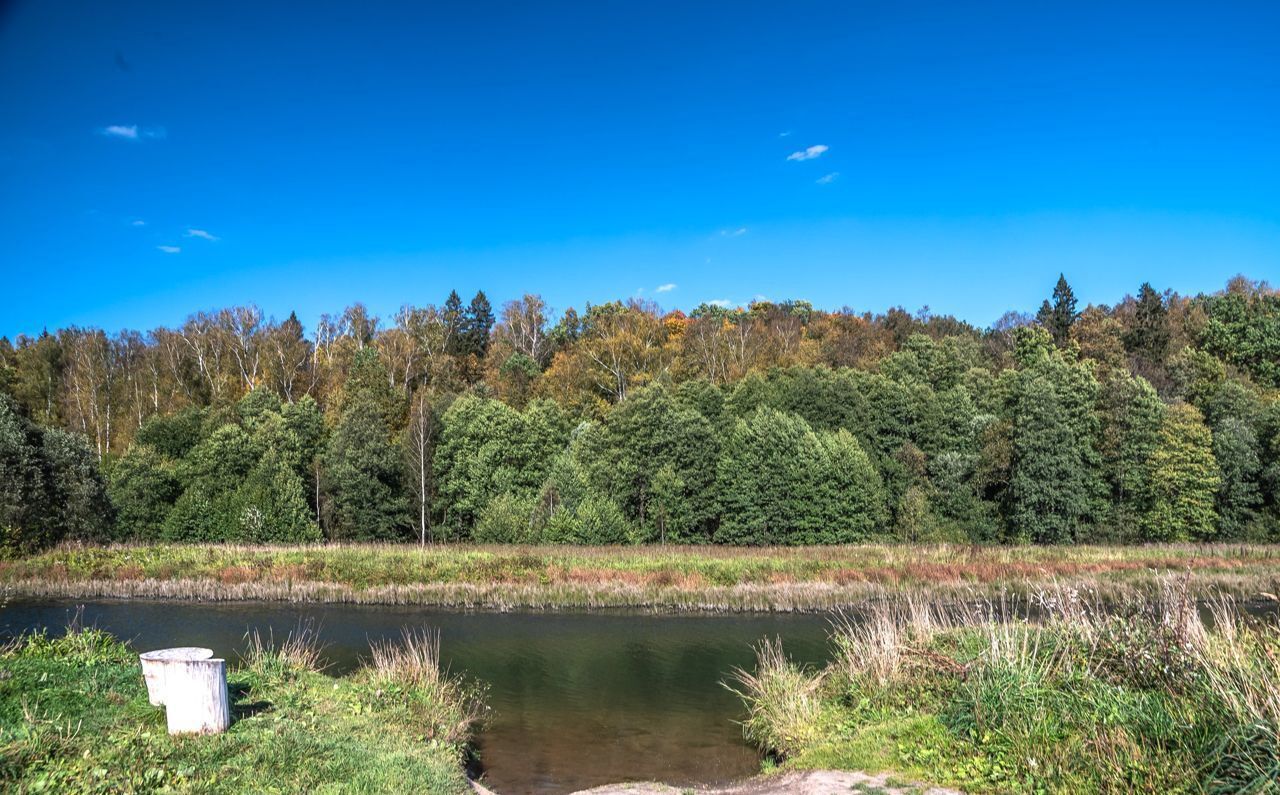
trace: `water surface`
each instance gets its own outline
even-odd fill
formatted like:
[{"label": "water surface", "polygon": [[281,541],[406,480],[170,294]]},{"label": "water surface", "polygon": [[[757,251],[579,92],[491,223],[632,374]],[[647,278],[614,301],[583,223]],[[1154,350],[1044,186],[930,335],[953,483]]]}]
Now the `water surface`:
[{"label": "water surface", "polygon": [[[463,612],[417,607],[204,603],[106,600],[84,602],[83,621],[131,641],[137,650],[186,645],[206,646],[233,662],[243,649],[245,632],[254,629],[282,638],[302,620],[316,623],[333,674],[347,673],[368,653],[370,641],[398,638],[403,628],[426,627],[441,631],[442,657],[450,669],[487,682],[493,716],[478,741],[483,781],[500,793],[559,793],[618,781],[661,780],[678,786],[722,782],[754,774],[759,768],[758,754],[741,739],[741,703],[720,684],[735,666],[750,667],[755,658],[751,646],[764,637],[780,636],[789,655],[800,661],[819,665],[826,658],[828,621],[823,616],[795,614],[719,615],[659,615],[619,612],[515,613]],[[0,611],[0,636],[44,626],[58,632],[81,601],[15,601]]]}]

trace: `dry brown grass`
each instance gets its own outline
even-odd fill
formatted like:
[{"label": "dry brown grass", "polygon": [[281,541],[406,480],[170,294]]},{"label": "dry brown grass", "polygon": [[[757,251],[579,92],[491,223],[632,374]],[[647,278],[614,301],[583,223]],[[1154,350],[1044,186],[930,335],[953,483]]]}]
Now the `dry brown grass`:
[{"label": "dry brown grass", "polygon": [[822,611],[898,594],[922,594],[942,599],[1015,593],[1030,595],[1053,581],[1095,587],[1113,597],[1151,589],[1168,575],[1189,572],[1192,589],[1202,594],[1224,590],[1242,597],[1280,590],[1280,548],[1260,545],[1167,545],[1144,547],[977,547],[957,545],[886,545],[780,548],[670,547],[522,547],[459,545],[422,548],[387,544],[345,544],[324,546],[166,545],[67,546],[0,565],[0,582],[21,596],[140,597],[221,600],[266,600],[434,605],[499,609],[626,607],[664,610],[781,611]]},{"label": "dry brown grass", "polygon": [[389,696],[392,690],[401,691],[409,696],[409,705],[428,739],[460,744],[470,737],[487,715],[483,690],[459,677],[449,674],[440,667],[440,637],[438,631],[405,629],[399,642],[387,641],[371,643],[371,659],[363,674],[377,686],[378,696]]},{"label": "dry brown grass", "polygon": [[748,717],[742,722],[745,738],[783,757],[791,755],[818,740],[823,731],[823,702],[821,691],[825,673],[812,673],[794,664],[784,655],[780,639],[766,640],[758,643],[755,671],[735,669],[725,686],[741,698],[748,707]]},{"label": "dry brown grass", "polygon": [[323,650],[316,627],[311,622],[303,622],[287,634],[284,640],[277,645],[272,630],[264,639],[256,628],[245,634],[246,649],[242,656],[243,665],[260,670],[290,670],[321,671],[327,666],[322,662]]}]

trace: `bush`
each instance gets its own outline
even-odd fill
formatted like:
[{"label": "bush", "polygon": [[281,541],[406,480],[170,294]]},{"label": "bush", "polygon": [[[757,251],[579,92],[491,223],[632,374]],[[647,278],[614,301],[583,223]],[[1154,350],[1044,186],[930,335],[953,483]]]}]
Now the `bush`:
[{"label": "bush", "polygon": [[502,493],[490,500],[480,512],[473,531],[473,536],[476,541],[483,543],[535,543],[539,540],[533,521],[535,502],[534,498],[517,496],[509,493]]}]

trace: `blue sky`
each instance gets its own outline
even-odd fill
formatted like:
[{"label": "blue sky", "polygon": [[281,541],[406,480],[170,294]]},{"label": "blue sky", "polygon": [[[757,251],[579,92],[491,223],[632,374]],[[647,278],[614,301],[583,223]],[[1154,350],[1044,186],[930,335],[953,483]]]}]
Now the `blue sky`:
[{"label": "blue sky", "polygon": [[1034,310],[1063,270],[1083,301],[1112,302],[1145,280],[1184,292],[1219,289],[1234,273],[1280,278],[1280,3],[622,2],[212,3],[74,2],[0,2],[0,334],[32,333],[69,324],[141,328],[176,324],[194,310],[252,301],[279,318],[295,308],[305,325],[358,299],[380,313],[484,288],[496,303],[536,290],[556,309],[640,294],[685,310],[703,301],[800,298],[828,308],[930,307],[986,326],[1007,309]]}]

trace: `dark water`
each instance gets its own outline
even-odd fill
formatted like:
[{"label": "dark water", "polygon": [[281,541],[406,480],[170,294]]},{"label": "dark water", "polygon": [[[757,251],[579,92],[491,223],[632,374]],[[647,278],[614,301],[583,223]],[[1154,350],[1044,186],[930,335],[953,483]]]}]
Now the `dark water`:
[{"label": "dark water", "polygon": [[[243,647],[246,630],[273,631],[279,640],[301,621],[315,621],[334,674],[349,672],[368,651],[370,641],[398,638],[404,627],[427,627],[441,631],[442,657],[452,671],[463,672],[488,684],[492,718],[478,741],[484,782],[500,793],[555,793],[628,780],[658,780],[677,785],[723,782],[757,772],[758,754],[741,739],[741,703],[720,685],[734,666],[750,667],[755,659],[751,646],[764,637],[780,636],[788,653],[798,661],[819,664],[827,657],[827,619],[816,615],[657,615],[617,613],[487,613],[384,606],[227,604],[133,601],[85,602],[83,620],[131,641],[137,650],[186,645],[206,646],[232,661]],[[43,626],[54,632],[64,627],[78,602],[15,602],[0,610],[0,636]]]}]

